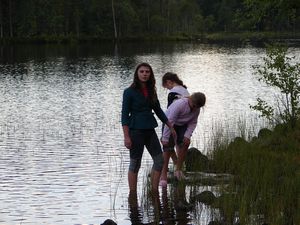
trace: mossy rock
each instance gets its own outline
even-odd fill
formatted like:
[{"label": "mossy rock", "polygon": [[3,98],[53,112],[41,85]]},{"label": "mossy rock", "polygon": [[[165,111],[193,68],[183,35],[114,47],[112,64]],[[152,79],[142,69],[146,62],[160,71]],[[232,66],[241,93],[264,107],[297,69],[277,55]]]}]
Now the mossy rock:
[{"label": "mossy rock", "polygon": [[270,137],[272,135],[272,131],[271,130],[267,128],[264,128],[260,130],[258,134],[258,138],[261,139],[268,137]]},{"label": "mossy rock", "polygon": [[237,137],[229,144],[228,149],[239,149],[243,146],[249,145],[249,142],[248,142],[244,139],[240,137]]},{"label": "mossy rock", "polygon": [[207,171],[209,166],[209,161],[208,157],[202,154],[198,149],[194,148],[190,148],[187,153],[185,163],[187,172],[188,171]]},{"label": "mossy rock", "polygon": [[254,136],[253,138],[252,136],[251,143],[258,141],[258,137]]},{"label": "mossy rock", "polygon": [[277,124],[274,129],[274,132],[280,134],[285,134],[283,133],[287,132],[287,126],[283,124]]}]

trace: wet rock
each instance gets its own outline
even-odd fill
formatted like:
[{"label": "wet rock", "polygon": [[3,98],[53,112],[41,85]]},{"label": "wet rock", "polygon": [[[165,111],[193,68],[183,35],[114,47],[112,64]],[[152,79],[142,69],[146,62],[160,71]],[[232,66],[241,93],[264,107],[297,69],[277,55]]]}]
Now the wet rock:
[{"label": "wet rock", "polygon": [[107,219],[100,225],[116,225],[118,224],[113,221],[114,220],[109,219]]},{"label": "wet rock", "polygon": [[[194,184],[202,185],[211,186],[223,184],[227,184],[233,181],[234,177],[234,176],[230,174],[220,173],[215,173],[197,172],[185,172],[185,176],[183,180],[181,180],[187,184],[189,184],[196,185]],[[169,178],[168,176],[168,180],[169,182],[173,182],[177,181],[174,175],[170,174]]]},{"label": "wet rock", "polygon": [[214,203],[212,202],[214,202],[216,198],[214,194],[210,191],[204,191],[199,194],[198,194],[193,197],[193,202],[194,202],[198,201],[207,205],[210,205]]},{"label": "wet rock", "polygon": [[187,172],[188,171],[207,171],[208,169],[209,164],[209,160],[207,156],[203,155],[198,149],[194,148],[193,148],[188,149],[188,150],[185,162]]},{"label": "wet rock", "polygon": [[210,225],[223,225],[223,223],[218,221],[211,221],[207,224]]}]

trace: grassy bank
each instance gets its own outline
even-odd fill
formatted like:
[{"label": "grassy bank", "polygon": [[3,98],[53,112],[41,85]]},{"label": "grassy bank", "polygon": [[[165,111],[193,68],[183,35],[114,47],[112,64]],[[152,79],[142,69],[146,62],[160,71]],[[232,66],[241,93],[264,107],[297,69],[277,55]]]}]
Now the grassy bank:
[{"label": "grassy bank", "polygon": [[300,198],[299,194],[300,186],[300,126],[299,123],[295,130],[283,125],[278,125],[271,131],[267,129],[262,129],[257,136],[248,142],[241,138],[237,138],[228,144],[221,141],[216,141],[212,155],[212,161],[213,167],[217,172],[234,174],[235,179],[231,184],[221,189],[221,194],[226,194],[231,193],[227,199],[222,204],[221,208],[225,219],[228,223],[232,222],[233,216],[237,214],[241,224],[258,224],[287,225],[295,225],[300,224],[300,216],[299,212]]}]

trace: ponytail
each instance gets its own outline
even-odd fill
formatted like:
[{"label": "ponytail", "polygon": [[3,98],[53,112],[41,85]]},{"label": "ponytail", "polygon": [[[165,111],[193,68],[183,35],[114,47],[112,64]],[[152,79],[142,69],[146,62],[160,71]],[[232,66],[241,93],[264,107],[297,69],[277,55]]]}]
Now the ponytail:
[{"label": "ponytail", "polygon": [[164,74],[162,78],[162,84],[164,85],[167,81],[168,80],[169,80],[176,83],[177,84],[182,86],[187,89],[187,86],[182,83],[184,82],[180,79],[179,78],[177,74],[170,72],[168,72]]}]

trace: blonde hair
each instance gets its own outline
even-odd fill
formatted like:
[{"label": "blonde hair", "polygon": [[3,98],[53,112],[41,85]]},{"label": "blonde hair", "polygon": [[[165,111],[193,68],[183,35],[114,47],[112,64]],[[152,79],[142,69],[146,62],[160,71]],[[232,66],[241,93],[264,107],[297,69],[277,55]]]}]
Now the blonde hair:
[{"label": "blonde hair", "polygon": [[204,106],[206,102],[206,98],[205,94],[204,94],[200,92],[196,92],[194,93],[190,96],[192,103],[196,105],[196,106],[200,108]]}]

